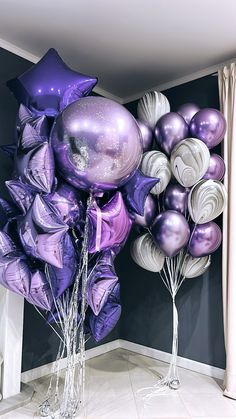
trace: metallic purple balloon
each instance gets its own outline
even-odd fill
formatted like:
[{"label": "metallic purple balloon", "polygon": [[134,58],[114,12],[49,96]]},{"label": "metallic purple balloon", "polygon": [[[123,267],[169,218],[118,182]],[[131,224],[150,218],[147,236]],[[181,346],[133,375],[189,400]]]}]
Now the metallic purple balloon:
[{"label": "metallic purple balloon", "polygon": [[144,215],[144,208],[146,199],[148,195],[151,190],[159,181],[159,179],[146,176],[138,169],[134,174],[124,186],[122,187],[121,191],[126,203],[127,207],[132,211],[133,211],[141,216]]},{"label": "metallic purple balloon", "polygon": [[55,191],[49,195],[45,196],[45,201],[51,204],[62,220],[65,223],[72,227],[76,224],[82,219],[85,220],[85,205],[81,196],[81,192],[76,189],[70,185],[65,183],[60,183]]},{"label": "metallic purple balloon", "polygon": [[143,148],[143,152],[145,152],[151,150],[153,141],[153,134],[152,130],[148,125],[143,122],[139,120],[137,120],[137,123],[140,129],[141,133],[142,142]]},{"label": "metallic purple balloon", "polygon": [[218,154],[212,153],[210,157],[210,162],[209,167],[207,171],[203,177],[203,179],[207,179],[218,180],[222,180],[225,174],[225,165],[224,161]]},{"label": "metallic purple balloon", "polygon": [[221,112],[215,109],[211,108],[204,108],[195,114],[190,123],[190,132],[192,136],[201,140],[206,144],[209,149],[214,147],[221,142],[225,134],[226,130],[226,122],[224,117]]},{"label": "metallic purple balloon", "polygon": [[27,301],[32,304],[42,309],[46,310],[50,310],[53,304],[53,297],[50,286],[48,282],[44,273],[38,270],[36,270],[31,276],[31,282],[30,287],[29,294],[26,298]]},{"label": "metallic purple balloon", "polygon": [[142,151],[141,135],[137,123],[127,109],[115,102],[101,97],[87,97],[79,100],[68,106],[59,116],[56,121],[51,133],[51,142],[54,150],[59,172],[69,183],[80,189],[98,191],[103,191],[115,189],[124,184],[134,172],[137,168],[140,162]]},{"label": "metallic purple balloon", "polygon": [[18,208],[11,202],[8,201],[3,198],[0,197],[0,220],[1,228],[9,221],[10,221],[18,216],[19,214]]},{"label": "metallic purple balloon", "polygon": [[87,284],[87,301],[92,310],[95,315],[98,315],[105,304],[106,304],[107,300],[118,280],[118,278],[115,272],[113,261],[113,256],[109,250],[102,253],[99,257],[99,259],[94,262],[94,266],[91,267],[88,275]]},{"label": "metallic purple balloon", "polygon": [[164,206],[166,210],[174,210],[179,212],[184,215],[188,214],[187,213],[188,205],[188,196],[190,189],[182,186],[178,184],[171,184],[169,185],[168,185],[164,193]]},{"label": "metallic purple balloon", "polygon": [[10,180],[5,182],[6,186],[11,197],[16,204],[20,209],[23,214],[27,214],[26,213],[30,207],[34,199],[34,193],[31,187],[28,185],[16,179],[17,180]]},{"label": "metallic purple balloon", "polygon": [[14,243],[8,234],[3,231],[0,231],[0,257],[3,257],[15,252],[17,251],[16,247]]},{"label": "metallic purple balloon", "polygon": [[22,104],[21,104],[19,108],[18,116],[16,126],[17,124],[17,131],[19,135],[20,135],[24,128],[26,124],[28,124],[32,126],[41,137],[47,138],[49,132],[48,121],[45,115],[39,116],[35,116],[27,107]]},{"label": "metallic purple balloon", "polygon": [[155,129],[155,139],[158,146],[169,156],[175,145],[179,143],[182,140],[188,137],[189,128],[183,117],[177,113],[173,112],[169,112],[161,117],[157,122]]},{"label": "metallic purple balloon", "polygon": [[107,336],[115,326],[119,319],[121,314],[121,305],[115,302],[108,301],[100,312],[98,316],[93,313],[92,312],[89,318],[89,323],[92,335],[97,342],[98,342]]},{"label": "metallic purple balloon", "polygon": [[186,103],[182,105],[177,109],[177,113],[179,113],[185,120],[188,125],[193,117],[200,109],[196,104],[192,103]]},{"label": "metallic purple balloon", "polygon": [[90,93],[97,82],[97,78],[91,77],[72,70],[66,65],[55,50],[51,48],[48,51],[37,64],[33,65],[30,69],[18,77],[7,82],[9,89],[13,92],[19,103],[22,103],[30,109],[34,114],[39,115],[55,116],[70,103]]},{"label": "metallic purple balloon", "polygon": [[152,227],[152,234],[154,239],[160,248],[165,254],[166,256],[171,257],[177,255],[180,250],[185,247],[188,242],[190,234],[190,229],[188,224],[184,216],[178,212],[172,210],[168,210],[158,215],[155,220]]},{"label": "metallic purple balloon", "polygon": [[63,246],[63,258],[62,262],[63,264],[62,269],[48,264],[48,271],[51,282],[53,294],[55,298],[57,298],[62,295],[65,290],[72,285],[75,276],[76,270],[78,263],[74,246],[72,240],[68,234],[66,234],[64,239]]},{"label": "metallic purple balloon", "polygon": [[88,209],[89,227],[89,244],[88,248],[90,253],[94,253],[102,250],[106,250],[114,247],[119,246],[125,242],[129,234],[132,224],[130,217],[124,203],[121,192],[116,192],[116,193],[110,200],[110,201],[101,208],[97,204],[95,200],[91,208]]},{"label": "metallic purple balloon", "polygon": [[222,235],[220,227],[214,222],[212,221],[207,223],[198,225],[193,229],[188,246],[188,252],[194,257],[200,257],[209,255],[217,250],[221,243],[222,239]]},{"label": "metallic purple balloon", "polygon": [[63,223],[54,211],[48,206],[40,195],[36,195],[33,203],[25,216],[20,217],[18,220],[18,228],[20,239],[26,253],[30,256],[44,261],[58,268],[63,268],[63,251],[65,235],[68,229],[67,225]]},{"label": "metallic purple balloon", "polygon": [[156,197],[154,198],[150,193],[146,198],[144,206],[144,213],[145,214],[141,215],[135,213],[133,214],[134,218],[134,223],[145,228],[150,227],[153,222],[153,221],[157,214],[157,201]]}]

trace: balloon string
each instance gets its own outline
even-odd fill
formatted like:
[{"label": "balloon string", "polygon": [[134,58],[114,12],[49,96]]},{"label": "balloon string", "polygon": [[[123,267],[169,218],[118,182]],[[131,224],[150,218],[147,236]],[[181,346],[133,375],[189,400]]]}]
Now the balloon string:
[{"label": "balloon string", "polygon": [[95,207],[96,211],[97,220],[96,231],[96,245],[95,243],[96,252],[98,252],[101,250],[101,246],[102,228],[102,212],[96,201],[95,197],[93,200],[93,206]]}]

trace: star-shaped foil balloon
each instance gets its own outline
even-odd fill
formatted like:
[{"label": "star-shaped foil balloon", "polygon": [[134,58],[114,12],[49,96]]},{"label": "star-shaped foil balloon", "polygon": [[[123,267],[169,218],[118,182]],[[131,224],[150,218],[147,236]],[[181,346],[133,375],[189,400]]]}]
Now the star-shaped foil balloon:
[{"label": "star-shaped foil balloon", "polygon": [[93,205],[88,209],[89,227],[89,242],[88,249],[91,254],[102,250],[106,250],[123,244],[126,240],[129,234],[132,225],[132,221],[129,216],[128,212],[124,203],[121,192],[116,192],[109,202],[100,208],[94,199]]},{"label": "star-shaped foil balloon", "polygon": [[23,130],[26,124],[30,125],[34,128],[38,135],[47,138],[47,137],[49,133],[49,129],[47,117],[45,115],[39,116],[34,116],[32,112],[25,106],[22,104],[20,104],[17,121],[17,131],[19,135]]},{"label": "star-shaped foil balloon", "polygon": [[115,272],[113,261],[114,256],[112,254],[110,250],[104,251],[94,263],[94,266],[90,270],[88,275],[87,286],[87,301],[92,310],[95,315],[98,315],[104,305],[106,304],[107,300],[118,280],[118,278]]},{"label": "star-shaped foil balloon", "polygon": [[27,212],[31,205],[34,199],[34,193],[31,187],[28,185],[16,179],[17,180],[10,180],[5,182],[5,184],[12,199],[15,203],[20,209],[23,214]]},{"label": "star-shaped foil balloon", "polygon": [[63,268],[63,253],[64,241],[68,228],[53,211],[51,207],[47,204],[45,202],[41,196],[37,194],[32,205],[26,214],[18,219],[18,227],[20,239],[26,253],[31,257],[39,259],[52,265],[58,268]]},{"label": "star-shaped foil balloon", "polygon": [[124,198],[128,208],[133,211],[140,215],[144,215],[144,209],[145,201],[152,188],[159,182],[159,179],[146,176],[138,169],[134,174],[129,180],[121,189],[122,194]]},{"label": "star-shaped foil balloon", "polygon": [[45,275],[42,271],[38,270],[37,270],[31,274],[31,281],[29,293],[26,299],[28,302],[42,309],[46,310],[50,310],[53,304],[53,297],[50,286]]},{"label": "star-shaped foil balloon", "polygon": [[30,69],[15,79],[8,81],[7,85],[14,94],[18,101],[26,106],[36,115],[45,115],[54,117],[68,105],[74,101],[90,93],[97,82],[97,78],[91,77],[72,70],[66,65],[56,51],[51,48],[48,51],[37,64],[33,65]]}]

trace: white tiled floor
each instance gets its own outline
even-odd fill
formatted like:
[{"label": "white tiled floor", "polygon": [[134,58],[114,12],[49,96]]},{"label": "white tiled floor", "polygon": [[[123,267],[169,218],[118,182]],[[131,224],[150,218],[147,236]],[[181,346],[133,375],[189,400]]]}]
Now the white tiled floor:
[{"label": "white tiled floor", "polygon": [[[181,381],[181,386],[179,390],[167,390],[149,398],[145,396],[156,382],[160,374],[166,373],[168,367],[165,363],[124,350],[119,349],[87,361],[86,407],[84,413],[77,418],[92,419],[144,419],[149,418],[164,419],[217,419],[236,418],[236,401],[223,397],[220,385],[214,379],[183,369],[178,369]],[[43,400],[43,393],[47,390],[48,377],[33,382],[36,392],[33,402],[26,407],[20,408],[1,417],[5,419],[39,418],[36,413],[39,402]]]}]

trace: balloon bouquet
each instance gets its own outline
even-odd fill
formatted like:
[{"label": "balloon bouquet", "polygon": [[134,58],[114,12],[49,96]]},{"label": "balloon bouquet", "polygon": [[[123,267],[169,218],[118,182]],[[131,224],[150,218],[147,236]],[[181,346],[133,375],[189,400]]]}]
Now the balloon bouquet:
[{"label": "balloon bouquet", "polygon": [[[147,231],[135,239],[131,246],[131,254],[134,261],[144,269],[154,272],[158,272],[163,282],[171,295],[173,304],[173,333],[171,361],[167,375],[158,381],[154,388],[158,391],[167,386],[172,389],[177,389],[180,385],[176,364],[178,348],[178,314],[175,302],[176,296],[185,278],[195,278],[202,274],[210,267],[211,255],[220,245],[222,238],[220,227],[212,220],[218,217],[223,211],[226,200],[226,193],[224,185],[220,181],[224,178],[225,168],[223,159],[217,154],[209,151],[219,144],[223,139],[226,129],[226,122],[223,116],[218,110],[209,108],[200,109],[194,104],[185,104],[179,108],[177,112],[170,112],[170,106],[167,99],[163,94],[154,91],[148,93],[139,101],[137,110],[140,128],[145,141],[146,151],[143,156],[140,167],[143,174],[154,177],[159,178],[159,183],[153,187],[145,202],[143,216],[135,216],[135,223]],[[158,150],[147,151],[152,147],[153,134]]]},{"label": "balloon bouquet", "polygon": [[[143,151],[142,138],[137,122],[125,108],[113,101],[101,97],[87,96],[96,84],[97,79],[71,70],[62,60],[54,49],[50,49],[42,59],[29,70],[15,79],[8,82],[8,86],[15,95],[20,104],[15,133],[15,143],[2,147],[14,160],[13,178],[5,183],[12,200],[0,200],[1,219],[0,244],[0,283],[5,287],[21,295],[38,310],[55,332],[60,340],[55,372],[51,379],[46,399],[40,406],[40,416],[72,418],[83,402],[85,377],[85,338],[90,335],[98,342],[110,332],[117,322],[121,313],[118,278],[114,266],[114,259],[123,246],[129,234],[133,221],[129,212],[142,216],[147,195],[159,180],[142,174],[138,169]],[[59,387],[60,361],[65,356],[67,360],[63,390]]]}]

